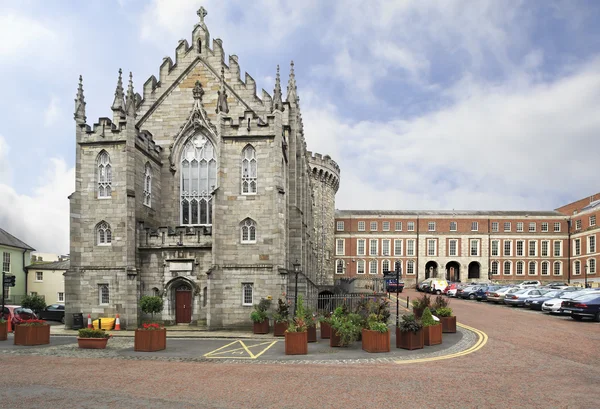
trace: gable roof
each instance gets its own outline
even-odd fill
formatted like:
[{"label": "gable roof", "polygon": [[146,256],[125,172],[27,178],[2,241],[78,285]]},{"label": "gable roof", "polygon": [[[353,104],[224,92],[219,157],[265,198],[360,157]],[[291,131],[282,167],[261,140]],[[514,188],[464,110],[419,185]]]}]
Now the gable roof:
[{"label": "gable roof", "polygon": [[25,243],[1,228],[0,229],[0,245],[8,246],[22,249],[26,250],[35,251],[35,249]]},{"label": "gable roof", "polygon": [[70,260],[65,260],[61,261],[57,261],[48,263],[36,263],[25,267],[25,269],[30,270],[68,270],[70,267]]}]

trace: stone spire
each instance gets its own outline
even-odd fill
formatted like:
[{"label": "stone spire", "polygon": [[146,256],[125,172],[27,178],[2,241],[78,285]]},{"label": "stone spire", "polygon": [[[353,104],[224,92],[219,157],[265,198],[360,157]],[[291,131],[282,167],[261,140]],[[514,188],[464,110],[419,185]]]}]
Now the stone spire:
[{"label": "stone spire", "polygon": [[75,102],[75,107],[74,118],[77,123],[85,123],[86,119],[85,110],[86,103],[85,102],[83,90],[83,82],[81,74],[79,77],[79,83],[76,97]]},{"label": "stone spire", "polygon": [[291,103],[292,102],[296,102],[297,96],[297,90],[294,69],[294,63],[292,59],[291,64],[289,79],[287,89],[287,96],[286,101]]},{"label": "stone spire", "polygon": [[279,65],[277,65],[277,69],[276,76],[274,92],[272,103],[271,111],[274,112],[272,111],[278,110],[283,111],[284,109],[282,101],[282,96],[280,80],[280,72]]},{"label": "stone spire", "polygon": [[136,117],[136,107],[134,90],[133,87],[132,74],[130,71],[129,81],[126,100],[125,111],[127,116],[130,116],[134,118]]},{"label": "stone spire", "polygon": [[220,89],[218,92],[218,98],[217,102],[216,113],[222,112],[224,113],[228,113],[229,111],[227,100],[227,95],[225,85],[224,69],[222,66],[221,73],[221,82]]},{"label": "stone spire", "polygon": [[124,91],[122,81],[122,69],[119,69],[119,72],[117,86],[115,91],[115,95],[113,103],[111,107],[113,111],[114,122],[116,122],[122,115],[123,117],[125,112]]}]

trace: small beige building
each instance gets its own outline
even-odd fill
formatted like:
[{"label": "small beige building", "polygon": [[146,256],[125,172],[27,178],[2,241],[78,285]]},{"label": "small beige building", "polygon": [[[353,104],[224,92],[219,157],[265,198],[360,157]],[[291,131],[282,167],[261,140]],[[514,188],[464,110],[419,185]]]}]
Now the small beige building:
[{"label": "small beige building", "polygon": [[39,263],[30,265],[25,267],[27,278],[27,290],[29,295],[36,295],[43,296],[47,305],[58,303],[62,305],[65,301],[64,278],[64,274],[69,268],[70,264],[70,260],[65,260],[48,263]]}]

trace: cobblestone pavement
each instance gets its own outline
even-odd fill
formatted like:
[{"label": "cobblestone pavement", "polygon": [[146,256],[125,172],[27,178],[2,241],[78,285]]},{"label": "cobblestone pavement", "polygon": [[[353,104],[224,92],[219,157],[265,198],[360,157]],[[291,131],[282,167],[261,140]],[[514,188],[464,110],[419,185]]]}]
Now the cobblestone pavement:
[{"label": "cobblestone pavement", "polygon": [[[4,375],[0,395],[1,406],[8,408],[156,408],[160,407],[193,408],[351,408],[360,407],[399,408],[600,408],[600,324],[544,315],[523,310],[468,301],[452,300],[451,305],[460,322],[486,332],[490,339],[481,350],[455,359],[400,365],[393,363],[374,363],[327,365],[308,363],[283,365],[266,361],[260,365],[243,365],[225,362],[172,362],[145,360],[86,359],[46,356],[18,356],[0,355],[0,367]],[[406,291],[401,295],[415,297],[414,292]]]}]

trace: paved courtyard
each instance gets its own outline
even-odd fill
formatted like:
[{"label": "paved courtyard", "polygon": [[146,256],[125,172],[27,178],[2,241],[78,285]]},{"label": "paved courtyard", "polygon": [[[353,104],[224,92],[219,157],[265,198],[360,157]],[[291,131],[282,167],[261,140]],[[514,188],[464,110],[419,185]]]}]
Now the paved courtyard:
[{"label": "paved courtyard", "polygon": [[[0,397],[3,407],[12,408],[56,407],[67,408],[156,408],[160,407],[209,408],[247,407],[254,408],[351,408],[355,407],[410,408],[442,407],[447,408],[600,408],[600,324],[544,315],[524,310],[453,299],[451,305],[460,322],[487,334],[487,343],[480,349],[448,359],[432,360],[422,359],[407,361],[404,357],[433,356],[443,350],[402,351],[393,349],[389,359],[362,353],[359,343],[349,350],[329,349],[322,340],[308,349],[312,359],[291,360],[282,355],[283,341],[275,342],[257,359],[238,359],[235,354],[242,341],[257,351],[273,343],[274,338],[237,340],[215,339],[169,339],[166,352],[139,360],[131,349],[131,338],[112,338],[108,352],[90,351],[99,355],[92,359],[66,355],[80,353],[71,337],[53,337],[53,345],[23,355],[17,349],[1,345],[0,364],[4,377]],[[454,347],[469,337],[477,338],[476,333],[463,328],[456,336]],[[206,358],[207,351],[228,351],[232,358],[216,359]],[[407,291],[402,296],[416,297],[415,292]],[[445,334],[444,343],[452,339]],[[453,346],[444,345],[450,352]]]}]

